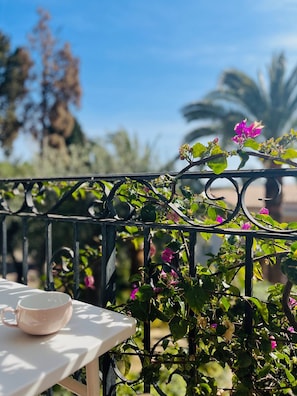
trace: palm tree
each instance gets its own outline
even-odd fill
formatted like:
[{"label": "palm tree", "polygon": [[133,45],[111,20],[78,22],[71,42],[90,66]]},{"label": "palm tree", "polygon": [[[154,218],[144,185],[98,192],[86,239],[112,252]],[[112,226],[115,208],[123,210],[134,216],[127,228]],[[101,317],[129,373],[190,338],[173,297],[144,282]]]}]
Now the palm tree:
[{"label": "palm tree", "polygon": [[[286,75],[286,62],[284,54],[281,53],[272,57],[272,61],[268,69],[268,79],[264,78],[263,74],[259,73],[258,80],[256,81],[240,70],[232,69],[223,72],[217,89],[206,95],[203,100],[191,103],[182,108],[182,112],[187,122],[198,121],[198,127],[186,134],[184,143],[191,143],[202,137],[220,135],[222,139],[222,144],[226,149],[231,142],[231,138],[234,134],[234,125],[243,119],[262,121],[265,127],[262,134],[267,139],[281,136],[292,128],[296,129],[297,125],[297,64],[288,77]],[[266,205],[274,219],[281,221],[281,212],[282,194],[276,194],[276,185],[274,180],[267,180],[266,187],[266,197],[278,197],[267,201]],[[266,167],[277,167],[272,161]]]},{"label": "palm tree", "polygon": [[282,53],[273,57],[270,67],[268,69],[268,85],[266,82],[262,73],[259,74],[258,81],[255,81],[245,73],[235,69],[227,70],[223,72],[217,89],[207,94],[203,100],[191,103],[182,108],[182,112],[187,121],[205,121],[200,125],[185,136],[184,143],[190,143],[202,137],[207,136],[222,134],[222,143],[226,148],[231,141],[230,139],[234,134],[234,125],[243,119],[256,120],[261,120],[265,126],[263,133],[267,139],[280,136],[297,126],[297,65],[286,80],[286,63],[284,54]]}]

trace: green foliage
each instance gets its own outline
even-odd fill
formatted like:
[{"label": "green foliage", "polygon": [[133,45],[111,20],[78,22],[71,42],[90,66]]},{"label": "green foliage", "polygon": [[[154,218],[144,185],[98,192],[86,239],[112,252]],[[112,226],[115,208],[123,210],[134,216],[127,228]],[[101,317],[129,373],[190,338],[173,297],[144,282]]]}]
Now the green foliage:
[{"label": "green foliage", "polygon": [[[130,387],[135,392],[142,391],[141,385],[144,379],[155,387],[157,393],[169,395],[177,378],[181,388],[176,393],[188,395],[203,395],[226,394],[252,396],[271,394],[277,396],[297,393],[297,360],[295,353],[297,338],[297,323],[295,319],[297,307],[293,284],[297,283],[296,272],[297,243],[283,238],[265,238],[256,232],[261,228],[291,231],[293,224],[279,223],[265,210],[252,214],[254,222],[239,210],[231,218],[230,210],[222,200],[212,199],[204,193],[193,193],[190,188],[179,182],[182,175],[195,166],[208,169],[213,166],[218,174],[224,171],[228,158],[238,155],[241,161],[247,162],[253,156],[297,168],[293,158],[283,158],[281,153],[294,156],[286,146],[295,142],[297,135],[292,131],[280,140],[271,139],[258,145],[252,145],[247,135],[241,140],[239,150],[228,152],[220,148],[216,139],[206,145],[182,146],[180,154],[188,163],[176,176],[164,175],[150,182],[142,182],[132,176],[119,180],[116,190],[107,182],[89,188],[73,195],[73,200],[86,200],[93,190],[99,204],[97,218],[104,218],[103,197],[112,194],[109,209],[114,219],[120,220],[122,244],[131,241],[139,248],[142,241],[138,228],[150,227],[150,245],[146,252],[146,262],[131,278],[131,294],[127,296],[123,294],[119,303],[108,307],[135,317],[138,321],[137,335],[113,351],[115,357],[124,367],[125,375],[132,377]],[[252,254],[254,283],[262,282],[261,263],[267,261],[273,265],[281,257],[283,270],[288,276],[291,283],[284,285],[276,284],[270,287],[264,299],[244,294],[246,250],[245,239],[249,236],[253,236]],[[205,264],[198,262],[192,265],[190,225],[194,231],[196,226],[203,227],[202,237],[207,241],[211,236],[207,226],[221,238],[221,244],[217,253],[210,253]],[[166,332],[148,351],[143,349],[144,323],[154,326],[160,325]],[[91,250],[82,251],[81,270],[83,275],[92,276],[91,258],[99,252]],[[129,372],[131,354],[140,359],[139,375]],[[60,287],[69,285],[68,274],[61,274]],[[119,385],[119,394],[126,392],[126,385]],[[65,188],[62,183],[57,193],[60,197]],[[62,263],[62,269],[71,267]],[[123,228],[123,220],[128,224]]]},{"label": "green foliage", "polygon": [[33,158],[30,176],[36,176],[41,177],[98,174],[104,175],[109,174],[144,172],[156,170],[160,164],[156,158],[156,154],[152,147],[146,145],[142,147],[136,137],[130,137],[127,131],[120,130],[109,134],[99,141],[85,142],[85,145],[71,145],[68,147],[69,155],[57,155],[57,150],[49,147],[45,148],[42,157],[38,156]]},{"label": "green foliage", "polygon": [[[195,274],[190,274],[189,252],[189,235],[175,231],[152,231],[152,244],[155,248],[147,266],[142,269],[141,277],[134,280],[134,290],[124,306],[125,311],[138,319],[140,323],[161,321],[168,326],[169,335],[163,337],[157,354],[151,351],[148,363],[144,363],[142,374],[153,383],[159,383],[165,368],[169,371],[166,381],[167,387],[172,382],[174,372],[183,378],[187,387],[179,389],[187,395],[212,395],[216,394],[249,395],[271,394],[276,395],[295,394],[297,389],[297,360],[295,353],[297,339],[296,328],[292,329],[292,319],[287,310],[295,317],[297,302],[289,296],[287,288],[279,284],[270,287],[264,300],[257,297],[244,296],[243,291],[243,269],[245,265],[245,230],[258,230],[257,223],[284,230],[295,226],[284,223],[280,224],[266,212],[254,214],[255,224],[247,225],[245,215],[240,212],[228,224],[229,229],[237,229],[238,235],[221,236],[222,243],[217,254],[210,254],[205,266],[196,262]],[[284,138],[255,144],[248,138],[237,152],[226,152],[219,148],[216,140],[206,145],[197,142],[193,147],[185,144],[180,151],[181,157],[189,163],[178,175],[176,179],[163,179],[155,183],[165,196],[168,188],[168,199],[176,215],[173,223],[184,224],[183,212],[195,224],[213,225],[228,218],[228,208],[199,195],[193,194],[184,187],[178,190],[176,182],[182,173],[197,165],[211,167],[216,160],[218,174],[223,171],[228,157],[238,155],[244,163],[253,155],[296,167],[292,161],[295,152],[278,145],[296,140],[296,133],[292,131]],[[297,243],[284,240],[254,239],[254,277],[257,283],[262,281],[260,261],[267,260],[274,264],[277,256],[283,258],[282,268],[292,282],[297,285]],[[156,221],[170,224],[172,217],[158,200],[158,192],[150,190],[146,194],[153,199],[134,215],[144,222]],[[143,187],[134,185],[133,192],[129,189],[124,192],[128,203],[133,195],[134,203],[142,199]],[[184,341],[185,337],[191,339],[195,346],[192,356]],[[251,314],[252,326],[247,330],[246,313]],[[143,363],[148,359],[146,353],[137,348],[137,354],[143,355]],[[206,232],[202,235],[206,240],[211,236]],[[280,153],[287,153],[284,159]],[[170,394],[167,388],[163,393]],[[131,235],[135,237],[134,229]]]}]

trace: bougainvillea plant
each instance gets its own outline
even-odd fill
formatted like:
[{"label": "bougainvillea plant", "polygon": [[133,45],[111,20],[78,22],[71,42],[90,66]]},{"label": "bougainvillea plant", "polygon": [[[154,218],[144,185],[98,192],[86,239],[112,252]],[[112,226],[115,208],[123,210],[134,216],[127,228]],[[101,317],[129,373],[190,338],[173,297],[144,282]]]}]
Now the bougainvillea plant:
[{"label": "bougainvillea plant", "polygon": [[[221,149],[217,138],[205,145],[199,142],[192,146],[185,144],[180,149],[180,158],[188,163],[175,177],[164,177],[155,182],[154,187],[133,183],[121,191],[121,198],[129,202],[150,198],[150,203],[141,209],[138,220],[164,222],[164,229],[160,228],[151,231],[151,245],[149,263],[131,278],[131,293],[127,301],[119,307],[114,308],[132,315],[142,323],[157,323],[168,332],[148,351],[141,351],[140,340],[136,338],[115,351],[115,356],[122,358],[122,352],[133,352],[140,357],[141,365],[140,377],[130,381],[130,388],[124,387],[124,394],[129,395],[132,387],[136,392],[143,376],[149,379],[159,395],[182,394],[180,388],[173,389],[169,387],[178,377],[183,384],[184,395],[297,395],[297,326],[296,322],[297,304],[294,286],[297,282],[297,243],[283,239],[264,240],[258,237],[254,241],[254,278],[262,281],[261,265],[268,260],[271,264],[282,259],[282,269],[288,280],[285,285],[280,283],[270,286],[264,299],[244,295],[243,287],[245,255],[244,232],[258,231],[257,222],[253,223],[240,211],[230,220],[228,205],[223,202],[211,201],[202,193],[195,194],[185,186],[176,187],[180,177],[194,167],[210,169],[216,175],[220,174],[228,167],[228,158],[237,156],[240,162],[238,168],[242,169],[250,158],[255,157],[296,168],[297,151],[293,148],[297,133],[293,130],[279,138],[258,142],[263,126],[259,121],[249,124],[244,120],[235,126],[235,135],[232,140],[238,147],[231,151]],[[208,253],[206,263],[195,262],[195,274],[191,273],[189,259],[189,233],[165,225],[185,225],[185,215],[192,226],[213,224],[218,227],[217,237],[221,238],[217,253]],[[264,205],[254,216],[256,220],[282,230],[296,228],[296,224],[279,223],[272,218]],[[248,335],[245,327],[246,303],[252,308],[252,330]],[[229,228],[239,232],[220,234],[219,229],[228,221]],[[138,238],[134,227],[126,227],[126,235]],[[208,242],[212,236],[206,229],[199,235]],[[190,350],[186,340],[191,338],[196,349]],[[138,335],[143,335],[141,324]]]}]

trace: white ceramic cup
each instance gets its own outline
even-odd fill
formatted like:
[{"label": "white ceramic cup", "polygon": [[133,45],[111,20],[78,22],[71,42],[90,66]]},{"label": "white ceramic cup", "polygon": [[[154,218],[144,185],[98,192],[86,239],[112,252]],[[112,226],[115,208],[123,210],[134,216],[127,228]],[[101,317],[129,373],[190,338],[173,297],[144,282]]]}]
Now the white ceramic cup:
[{"label": "white ceramic cup", "polygon": [[[1,312],[1,319],[4,325],[11,327],[18,327],[26,333],[34,335],[46,335],[54,333],[63,328],[69,321],[72,315],[73,310],[71,297],[67,294],[59,292],[44,292],[40,293],[35,293],[19,300],[16,308],[8,307],[4,308]],[[15,316],[16,323],[12,323],[5,318],[5,312],[12,312]]]}]

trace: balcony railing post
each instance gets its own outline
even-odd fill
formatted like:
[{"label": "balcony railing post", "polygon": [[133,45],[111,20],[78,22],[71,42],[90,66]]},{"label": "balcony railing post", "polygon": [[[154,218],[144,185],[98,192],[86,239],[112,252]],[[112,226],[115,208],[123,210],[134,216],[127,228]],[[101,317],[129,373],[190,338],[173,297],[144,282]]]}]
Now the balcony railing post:
[{"label": "balcony railing post", "polygon": [[51,221],[47,221],[45,225],[45,250],[46,270],[46,290],[55,290],[53,276],[51,259],[52,257],[52,223]]},{"label": "balcony railing post", "polygon": [[[248,298],[252,296],[252,289],[253,269],[253,252],[252,248],[253,244],[253,237],[251,236],[247,236],[246,238],[245,253],[245,294]],[[252,308],[249,301],[246,302],[245,311],[245,328],[247,335],[251,334],[252,332]]]},{"label": "balcony railing post", "polygon": [[[102,224],[102,254],[101,277],[101,305],[105,306],[109,302],[115,303],[116,293],[116,228],[112,225]],[[116,395],[115,385],[116,381],[116,376],[112,366],[109,354],[105,354],[102,359],[103,391],[103,396],[107,395],[112,396]]]},{"label": "balcony railing post", "polygon": [[7,231],[6,216],[3,216],[1,222],[1,226],[2,236],[1,245],[2,265],[2,274],[3,278],[6,278],[7,274]]},{"label": "balcony railing post", "polygon": [[79,298],[80,284],[80,280],[79,259],[79,249],[80,245],[79,238],[79,225],[76,221],[73,225],[73,249],[74,253],[73,262],[73,266],[74,272],[73,270],[74,284],[74,288],[73,292],[74,294],[74,298],[77,299]]},{"label": "balcony railing post", "polygon": [[28,264],[29,241],[28,236],[28,219],[23,217],[22,222],[23,227],[22,236],[22,241],[23,239],[22,248],[22,269],[21,274],[18,275],[22,279],[18,279],[25,284],[27,284]]},{"label": "balcony railing post", "polygon": [[[144,234],[143,239],[144,237],[144,281],[149,284],[150,282],[150,270],[149,266],[150,264],[150,248],[151,238],[150,229],[146,227],[143,232]],[[143,323],[144,329],[144,353],[150,353],[151,345],[150,346],[151,340],[151,333],[150,320],[148,320]],[[149,380],[146,378],[144,378],[144,392],[146,393],[150,393],[151,384]],[[148,313],[150,309],[149,305],[149,301],[148,304]]]}]

